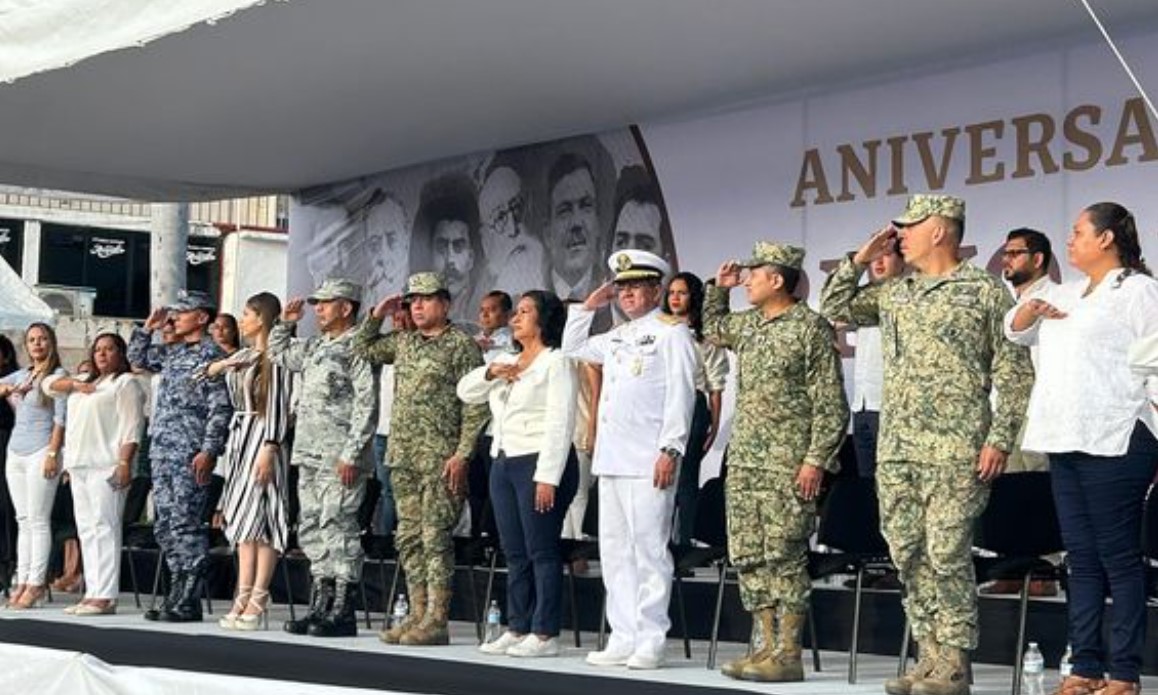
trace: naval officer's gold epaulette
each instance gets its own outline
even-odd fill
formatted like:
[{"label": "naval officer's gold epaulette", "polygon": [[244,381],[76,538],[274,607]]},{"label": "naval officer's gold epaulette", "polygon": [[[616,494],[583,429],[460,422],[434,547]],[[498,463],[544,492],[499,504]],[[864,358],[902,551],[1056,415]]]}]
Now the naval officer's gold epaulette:
[{"label": "naval officer's gold epaulette", "polygon": [[663,323],[670,325],[674,325],[678,324],[682,322],[679,318],[673,315],[662,312],[658,313],[658,319]]}]

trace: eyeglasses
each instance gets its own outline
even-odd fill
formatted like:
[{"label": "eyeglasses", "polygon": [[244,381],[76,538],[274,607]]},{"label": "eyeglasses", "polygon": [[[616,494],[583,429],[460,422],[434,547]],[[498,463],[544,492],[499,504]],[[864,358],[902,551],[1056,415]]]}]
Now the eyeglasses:
[{"label": "eyeglasses", "polygon": [[1033,252],[1028,249],[1010,249],[1002,251],[1002,256],[1005,258],[1013,258],[1019,255],[1027,254],[1031,254]]},{"label": "eyeglasses", "polygon": [[525,207],[524,198],[520,195],[512,199],[505,205],[496,210],[487,223],[488,227],[496,233],[506,232],[512,239],[519,234],[518,225],[522,220]]}]

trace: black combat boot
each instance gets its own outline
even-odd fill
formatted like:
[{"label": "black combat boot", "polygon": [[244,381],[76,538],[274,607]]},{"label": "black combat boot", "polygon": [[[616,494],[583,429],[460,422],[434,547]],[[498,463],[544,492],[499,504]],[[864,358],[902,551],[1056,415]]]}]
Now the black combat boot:
[{"label": "black combat boot", "polygon": [[186,571],[179,569],[170,573],[170,578],[169,591],[162,599],[159,605],[147,610],[144,614],[145,620],[158,621],[162,620],[162,616],[169,612],[176,604],[179,600],[185,580]]},{"label": "black combat boot", "polygon": [[310,606],[306,614],[299,619],[286,621],[283,626],[284,631],[294,634],[303,635],[307,633],[311,626],[320,622],[330,610],[335,594],[335,580],[331,578],[320,578],[314,580],[311,590],[311,599]]},{"label": "black combat boot", "polygon": [[177,602],[159,617],[161,621],[179,623],[202,621],[202,605],[201,605],[203,569],[184,570],[180,593]]},{"label": "black combat boot", "polygon": [[338,581],[335,588],[335,597],[330,611],[318,622],[310,625],[308,629],[308,635],[319,637],[351,637],[357,635],[357,621],[354,606],[354,597],[355,585],[342,581]]}]

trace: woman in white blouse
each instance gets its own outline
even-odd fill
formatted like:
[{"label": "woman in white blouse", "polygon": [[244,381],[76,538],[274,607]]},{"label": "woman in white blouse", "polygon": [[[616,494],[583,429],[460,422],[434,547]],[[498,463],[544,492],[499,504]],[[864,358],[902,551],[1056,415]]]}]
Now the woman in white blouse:
[{"label": "woman in white blouse", "polygon": [[[1126,354],[1134,341],[1158,332],[1158,286],[1142,259],[1134,216],[1117,203],[1099,203],[1084,209],[1074,224],[1067,243],[1068,260],[1085,277],[1062,285],[1050,286],[1014,307],[1006,316],[1006,335],[1016,343],[1038,346],[1037,375],[1030,402],[1023,449],[1049,454],[1053,491],[1069,567],[1069,637],[1073,650],[1073,674],[1063,683],[1062,692],[1137,693],[1145,639],[1146,593],[1140,534],[1144,497],[1158,465],[1155,415],[1147,396],[1144,377],[1131,371]],[[1112,596],[1114,606],[1110,645],[1102,642],[1102,615],[1106,595]]]},{"label": "woman in white blouse", "polygon": [[97,337],[90,349],[90,358],[95,370],[88,380],[60,375],[45,379],[42,388],[46,394],[68,401],[69,423],[65,438],[64,465],[70,476],[77,529],[84,561],[84,596],[80,602],[65,609],[66,613],[82,616],[115,614],[119,589],[124,502],[131,479],[131,463],[135,456],[143,424],[145,393],[128,367],[126,342],[119,335],[106,333]]},{"label": "woman in white blouse", "polygon": [[564,305],[554,294],[536,290],[522,295],[510,324],[519,352],[500,356],[490,364],[469,373],[458,382],[458,395],[465,403],[489,403],[493,418],[492,465],[489,482],[490,499],[508,567],[507,596],[508,630],[498,638],[479,647],[484,653],[528,657],[557,656],[562,602],[562,563],[559,541],[564,516],[577,488],[578,464],[572,444],[578,382],[574,365],[559,351],[566,318]]}]

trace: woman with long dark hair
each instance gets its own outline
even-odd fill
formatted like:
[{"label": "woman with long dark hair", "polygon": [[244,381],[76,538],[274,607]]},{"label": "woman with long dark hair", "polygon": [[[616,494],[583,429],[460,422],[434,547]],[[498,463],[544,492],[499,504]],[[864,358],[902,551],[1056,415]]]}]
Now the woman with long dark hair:
[{"label": "woman with long dark hair", "polygon": [[26,609],[40,606],[46,594],[46,577],[51,546],[50,519],[60,472],[59,452],[63,444],[66,404],[44,395],[39,386],[46,377],[63,373],[54,330],[45,323],[32,323],[25,332],[24,347],[31,364],[0,379],[0,398],[7,399],[15,414],[13,430],[7,448],[6,477],[16,516],[18,529],[16,578],[9,594],[8,608]]},{"label": "woman with long dark hair", "polygon": [[557,656],[562,602],[562,559],[558,545],[564,517],[577,488],[578,462],[572,444],[577,393],[576,368],[559,350],[566,318],[564,304],[553,294],[535,289],[522,295],[510,324],[519,352],[497,356],[490,364],[471,371],[458,382],[458,397],[468,404],[489,403],[494,422],[489,492],[502,546],[508,565],[507,600],[508,631],[479,648],[485,653],[525,657]]},{"label": "woman with long dark hair", "polygon": [[143,430],[145,392],[129,368],[125,339],[112,332],[97,336],[90,348],[89,358],[94,370],[86,377],[47,376],[42,385],[43,392],[62,401],[67,399],[69,424],[65,439],[64,466],[69,475],[77,530],[84,562],[84,596],[80,602],[66,608],[64,612],[80,616],[115,614],[119,591],[124,503],[131,478],[131,468]]},{"label": "woman with long dark hair", "polygon": [[[1007,336],[1017,343],[1039,347],[1036,378],[1029,405],[1023,448],[1048,454],[1055,502],[1069,567],[1067,600],[1073,671],[1059,690],[1067,695],[1097,692],[1106,695],[1138,693],[1146,626],[1145,570],[1140,535],[1144,498],[1158,466],[1158,423],[1146,392],[1146,376],[1130,369],[1128,350],[1137,340],[1158,334],[1158,285],[1142,259],[1135,217],[1122,205],[1107,202],[1086,207],[1074,223],[1066,246],[1070,263],[1085,277],[1062,285],[1050,286],[1012,308],[1005,318]],[[1113,597],[1114,611],[1109,645],[1103,642],[1102,619],[1106,596]]]},{"label": "woman with long dark hair", "polygon": [[218,621],[224,629],[255,630],[264,616],[269,598],[269,587],[279,554],[285,550],[288,531],[287,514],[287,461],[286,442],[288,433],[291,385],[289,372],[269,359],[267,348],[269,333],[282,310],[280,301],[267,291],[248,298],[239,323],[240,333],[248,346],[208,367],[210,375],[225,374],[234,411],[225,452],[225,486],[222,502],[226,536],[236,549],[238,560],[238,586],[231,611]]},{"label": "woman with long dark hair", "polygon": [[726,350],[706,340],[703,335],[702,310],[704,298],[704,284],[698,276],[689,272],[680,272],[670,280],[663,301],[663,311],[687,324],[695,339],[698,367],[695,376],[697,396],[685,455],[681,463],[676,493],[676,533],[678,544],[689,545],[694,532],[699,490],[700,465],[704,456],[714,442],[719,425],[722,406],[722,394],[729,368]]}]

